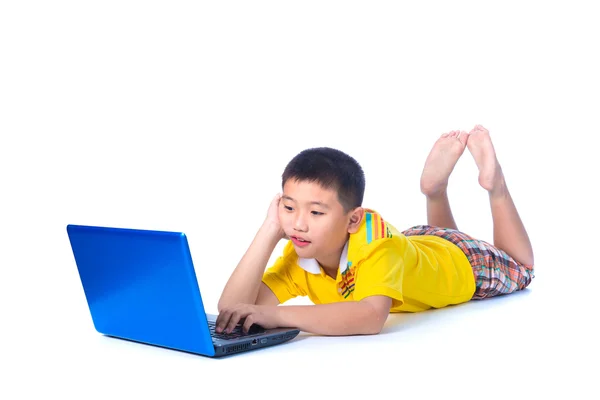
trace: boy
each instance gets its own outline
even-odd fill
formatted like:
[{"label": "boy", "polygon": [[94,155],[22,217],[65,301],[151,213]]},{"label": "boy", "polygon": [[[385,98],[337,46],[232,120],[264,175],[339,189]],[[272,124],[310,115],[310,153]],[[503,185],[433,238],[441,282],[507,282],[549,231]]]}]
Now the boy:
[{"label": "boy", "polygon": [[[218,304],[217,332],[230,332],[241,321],[246,332],[253,323],[267,328],[295,327],[303,331],[324,335],[376,334],[380,332],[390,312],[415,312],[513,292],[525,288],[533,277],[533,252],[528,236],[509,193],[488,132],[479,124],[470,133],[454,131],[441,135],[427,157],[421,178],[421,191],[426,196],[428,225],[422,225],[400,232],[376,212],[361,206],[365,187],[364,174],[359,164],[351,157],[335,149],[321,148],[305,150],[292,159],[282,175],[283,193],[273,199],[264,222],[247,251],[227,282]],[[450,209],[447,194],[448,178],[467,146],[479,168],[479,184],[488,191],[494,227],[494,246],[458,231]],[[266,263],[279,240],[286,237],[290,239],[277,261],[265,271]],[[277,307],[294,296],[308,296],[314,305]]]}]

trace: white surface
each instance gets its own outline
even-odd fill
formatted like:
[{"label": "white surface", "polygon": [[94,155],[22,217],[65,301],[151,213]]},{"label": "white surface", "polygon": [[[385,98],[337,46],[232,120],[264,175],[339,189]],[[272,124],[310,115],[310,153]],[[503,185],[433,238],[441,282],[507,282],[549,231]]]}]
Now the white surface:
[{"label": "white surface", "polygon": [[[525,398],[553,394],[575,398],[597,398],[597,311],[592,302],[598,283],[597,235],[598,217],[596,148],[600,87],[597,42],[600,32],[591,3],[570,2],[568,7],[529,2],[503,2],[491,8],[474,1],[407,6],[392,2],[203,2],[105,1],[94,5],[73,1],[37,2],[19,1],[0,4],[0,303],[2,319],[0,334],[0,398],[206,398],[209,386],[225,398],[260,394],[272,398],[314,398],[388,395],[400,398]],[[336,146],[360,160],[368,177],[365,205],[379,211],[399,229],[425,222],[424,198],[419,192],[420,170],[433,142],[443,131],[471,128],[479,122],[490,129],[509,186],[534,245],[537,276],[527,291],[507,297],[418,314],[391,316],[382,335],[366,337],[318,337],[304,334],[287,345],[217,360],[102,337],[94,331],[64,228],[70,223],[185,231],[188,235],[207,312],[215,310],[220,291],[264,217],[270,199],[280,189],[280,175],[289,158],[308,146]],[[491,221],[485,192],[477,184],[477,169],[467,151],[451,177],[451,202],[460,229],[491,242]]]}]

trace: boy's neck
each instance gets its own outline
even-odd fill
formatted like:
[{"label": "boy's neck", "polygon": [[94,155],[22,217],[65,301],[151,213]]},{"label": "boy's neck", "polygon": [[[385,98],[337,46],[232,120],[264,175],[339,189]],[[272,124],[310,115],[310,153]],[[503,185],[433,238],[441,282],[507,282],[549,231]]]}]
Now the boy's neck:
[{"label": "boy's neck", "polygon": [[319,264],[326,274],[336,280],[340,264],[341,258],[346,242],[345,244],[338,250],[324,257],[320,257],[320,258],[316,260]]},{"label": "boy's neck", "polygon": [[330,276],[331,278],[335,279],[337,278],[337,274],[339,269],[339,265],[334,266],[336,267],[323,265],[320,261],[319,263],[323,269],[326,275]]}]

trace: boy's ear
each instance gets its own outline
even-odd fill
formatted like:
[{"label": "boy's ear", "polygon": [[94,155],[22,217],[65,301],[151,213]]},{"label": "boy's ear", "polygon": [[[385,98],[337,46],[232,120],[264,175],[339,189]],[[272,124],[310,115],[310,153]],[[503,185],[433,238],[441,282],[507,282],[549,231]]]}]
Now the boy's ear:
[{"label": "boy's ear", "polygon": [[358,207],[351,211],[350,212],[350,217],[348,227],[348,232],[352,234],[357,232],[363,219],[364,215],[364,208],[360,207]]}]

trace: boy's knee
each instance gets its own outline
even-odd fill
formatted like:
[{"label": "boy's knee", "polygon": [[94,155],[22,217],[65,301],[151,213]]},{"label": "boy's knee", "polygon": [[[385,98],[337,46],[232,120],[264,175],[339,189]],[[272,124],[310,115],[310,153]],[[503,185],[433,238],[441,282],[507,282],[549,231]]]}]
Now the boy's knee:
[{"label": "boy's knee", "polygon": [[531,266],[525,266],[523,267],[521,284],[519,286],[519,290],[521,290],[527,287],[532,281],[535,276],[534,273],[534,269],[533,265],[529,265]]}]

